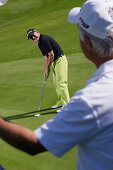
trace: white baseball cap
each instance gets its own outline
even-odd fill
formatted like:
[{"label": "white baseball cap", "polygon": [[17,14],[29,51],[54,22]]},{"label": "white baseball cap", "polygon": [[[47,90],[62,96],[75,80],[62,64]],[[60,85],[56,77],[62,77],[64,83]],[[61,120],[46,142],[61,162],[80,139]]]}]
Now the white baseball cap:
[{"label": "white baseball cap", "polygon": [[71,10],[68,15],[68,21],[71,23],[79,23],[80,26],[86,31],[93,35],[102,39],[111,39],[113,42],[113,35],[112,37],[109,33],[109,29],[113,27],[113,0],[87,0],[83,5],[80,9],[80,7],[76,7]]}]

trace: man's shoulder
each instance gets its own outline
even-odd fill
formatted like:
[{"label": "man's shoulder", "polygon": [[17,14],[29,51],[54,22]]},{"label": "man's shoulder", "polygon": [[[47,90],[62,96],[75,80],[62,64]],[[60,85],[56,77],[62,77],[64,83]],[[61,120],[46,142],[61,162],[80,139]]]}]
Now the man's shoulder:
[{"label": "man's shoulder", "polygon": [[41,34],[41,41],[50,40],[51,38],[51,37],[47,35]]}]

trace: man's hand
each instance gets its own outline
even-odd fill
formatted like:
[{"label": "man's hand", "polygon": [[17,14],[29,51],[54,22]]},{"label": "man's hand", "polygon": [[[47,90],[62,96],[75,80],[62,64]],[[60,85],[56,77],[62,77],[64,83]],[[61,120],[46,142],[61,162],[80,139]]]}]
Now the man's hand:
[{"label": "man's hand", "polygon": [[46,69],[44,73],[45,78],[47,79],[49,77],[50,69],[51,68],[47,69]]}]

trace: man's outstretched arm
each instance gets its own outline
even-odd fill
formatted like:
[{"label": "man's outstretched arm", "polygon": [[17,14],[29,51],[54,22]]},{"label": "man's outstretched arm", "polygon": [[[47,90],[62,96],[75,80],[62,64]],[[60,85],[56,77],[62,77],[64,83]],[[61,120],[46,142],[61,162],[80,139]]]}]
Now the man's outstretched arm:
[{"label": "man's outstretched arm", "polygon": [[28,129],[24,127],[13,123],[5,120],[2,118],[0,118],[0,138],[1,138],[8,143],[13,146],[31,155],[34,155],[41,152],[46,151],[46,150],[40,143],[37,139],[33,131]]}]

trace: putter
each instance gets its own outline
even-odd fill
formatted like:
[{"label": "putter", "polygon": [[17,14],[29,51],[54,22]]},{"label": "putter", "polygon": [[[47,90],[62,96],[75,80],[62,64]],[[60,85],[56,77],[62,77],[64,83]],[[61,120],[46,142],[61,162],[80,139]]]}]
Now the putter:
[{"label": "putter", "polygon": [[[47,78],[45,78],[44,87],[43,85],[42,95],[40,101],[39,108],[38,109],[38,113],[40,110],[40,108],[42,101],[44,91],[46,82],[47,80]],[[36,117],[41,116],[39,113],[34,116]]]}]

